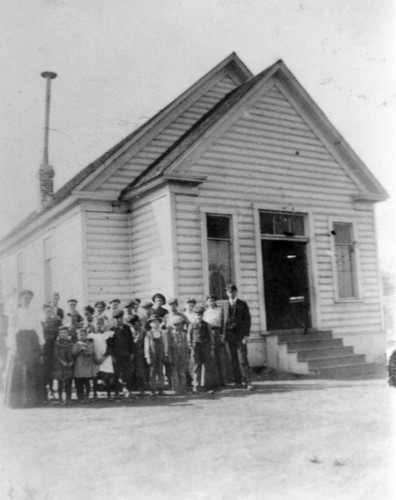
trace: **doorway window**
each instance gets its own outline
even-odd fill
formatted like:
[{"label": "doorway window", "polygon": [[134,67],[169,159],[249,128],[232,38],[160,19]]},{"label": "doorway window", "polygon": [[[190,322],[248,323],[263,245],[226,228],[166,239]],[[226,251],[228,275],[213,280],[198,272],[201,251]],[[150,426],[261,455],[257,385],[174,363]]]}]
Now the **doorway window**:
[{"label": "doorway window", "polygon": [[227,298],[225,291],[225,287],[228,283],[233,281],[232,251],[231,228],[231,217],[226,215],[206,214],[208,254],[209,286],[210,294],[214,294],[219,300]]},{"label": "doorway window", "polygon": [[288,237],[297,236],[304,236],[305,232],[304,227],[304,215],[285,212],[268,212],[260,211],[260,231],[262,235],[280,235]]}]

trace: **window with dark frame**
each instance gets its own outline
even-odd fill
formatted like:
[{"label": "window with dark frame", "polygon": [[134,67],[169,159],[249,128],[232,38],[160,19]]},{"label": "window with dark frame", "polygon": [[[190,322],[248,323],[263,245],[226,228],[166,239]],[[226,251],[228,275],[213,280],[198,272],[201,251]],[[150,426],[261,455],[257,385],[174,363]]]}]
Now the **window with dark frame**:
[{"label": "window with dark frame", "polygon": [[281,235],[287,237],[300,236],[304,236],[305,232],[304,225],[304,215],[285,212],[270,212],[260,211],[260,233],[264,235],[266,234],[271,235]]},{"label": "window with dark frame", "polygon": [[352,224],[350,223],[339,223],[333,222],[333,231],[335,246],[335,255],[338,290],[338,294],[339,298],[357,298],[356,275],[356,270],[355,253],[353,241]]},{"label": "window with dark frame", "polygon": [[226,215],[207,214],[206,218],[207,230],[208,254],[209,288],[209,292],[217,297],[217,299],[227,299],[225,291],[225,287],[228,283],[233,281],[232,249],[231,232],[231,217]]}]

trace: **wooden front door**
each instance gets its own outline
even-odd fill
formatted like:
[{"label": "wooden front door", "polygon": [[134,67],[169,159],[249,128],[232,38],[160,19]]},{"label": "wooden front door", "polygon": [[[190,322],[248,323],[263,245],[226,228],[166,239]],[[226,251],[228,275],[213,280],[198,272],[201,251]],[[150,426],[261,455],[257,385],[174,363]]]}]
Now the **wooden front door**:
[{"label": "wooden front door", "polygon": [[266,308],[267,330],[278,330],[298,328],[309,328],[311,324],[310,317],[309,294],[306,252],[306,243],[301,241],[279,240],[262,240],[262,253],[264,276],[265,308]]}]

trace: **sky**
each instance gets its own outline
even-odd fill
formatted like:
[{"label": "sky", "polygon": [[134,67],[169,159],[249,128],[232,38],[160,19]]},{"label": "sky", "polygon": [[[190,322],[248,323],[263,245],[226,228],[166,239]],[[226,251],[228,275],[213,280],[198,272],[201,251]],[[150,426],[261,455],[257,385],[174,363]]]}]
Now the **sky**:
[{"label": "sky", "polygon": [[55,171],[55,189],[61,186],[87,164],[94,160],[172,100],[234,50],[255,75],[277,60],[282,59],[307,91],[391,195],[389,200],[376,206],[381,264],[385,268],[396,267],[393,261],[396,226],[396,137],[396,0],[75,0],[2,0],[0,7],[0,66],[2,70],[0,110],[0,237],[38,206],[37,172],[43,156],[45,82],[39,74],[47,69],[59,75],[52,83],[52,94],[49,157]]}]

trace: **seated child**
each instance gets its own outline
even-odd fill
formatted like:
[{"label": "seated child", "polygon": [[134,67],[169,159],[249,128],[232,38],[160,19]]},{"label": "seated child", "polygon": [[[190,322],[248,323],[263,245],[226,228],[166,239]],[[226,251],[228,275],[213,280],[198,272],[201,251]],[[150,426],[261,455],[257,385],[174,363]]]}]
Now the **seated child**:
[{"label": "seated child", "polygon": [[[73,344],[72,352],[75,359],[74,370],[74,376],[78,401],[82,403],[85,403],[89,401],[90,384],[90,380],[96,378],[98,370],[94,362],[94,348],[92,339],[88,339],[88,335],[86,330],[82,328],[77,328],[77,336],[78,340]],[[94,382],[94,398],[97,399],[96,389],[96,385]]]},{"label": "seated child", "polygon": [[168,358],[168,351],[167,332],[160,328],[161,322],[160,318],[156,315],[152,315],[147,322],[150,328],[146,335],[144,342],[145,357],[149,367],[150,387],[152,395],[156,395],[156,389],[160,395],[163,394],[164,380],[164,372],[163,374],[165,358]]},{"label": "seated child", "polygon": [[65,404],[69,404],[71,397],[73,370],[74,359],[73,361],[72,346],[74,345],[70,339],[68,328],[65,326],[60,326],[58,330],[58,338],[55,342],[54,347],[54,362],[52,376],[58,383],[58,389],[59,399],[62,403],[63,390],[65,390],[66,398]]},{"label": "seated child", "polygon": [[138,315],[134,315],[128,320],[131,326],[131,330],[135,347],[134,367],[134,371],[136,382],[137,387],[141,394],[143,394],[146,386],[146,364],[144,350],[144,340],[146,335],[146,331],[143,327],[140,319]]}]

